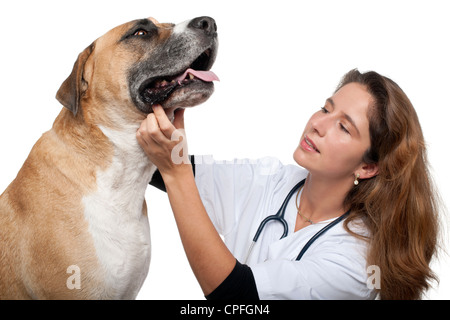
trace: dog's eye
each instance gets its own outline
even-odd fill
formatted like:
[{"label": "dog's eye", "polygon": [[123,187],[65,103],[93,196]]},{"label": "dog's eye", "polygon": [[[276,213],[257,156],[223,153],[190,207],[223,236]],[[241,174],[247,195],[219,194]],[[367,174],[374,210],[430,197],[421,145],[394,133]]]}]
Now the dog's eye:
[{"label": "dog's eye", "polygon": [[146,30],[140,29],[138,30],[134,33],[134,36],[144,36],[148,34],[148,32]]}]

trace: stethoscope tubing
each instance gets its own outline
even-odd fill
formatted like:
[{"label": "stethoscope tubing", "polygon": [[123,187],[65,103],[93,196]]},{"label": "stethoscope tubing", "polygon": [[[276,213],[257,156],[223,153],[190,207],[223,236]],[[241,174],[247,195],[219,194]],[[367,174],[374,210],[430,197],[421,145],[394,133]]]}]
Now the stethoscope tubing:
[{"label": "stethoscope tubing", "polygon": [[302,257],[306,251],[317,238],[318,238],[324,233],[336,225],[344,219],[350,214],[350,210],[349,210],[331,222],[321,229],[312,237],[310,239],[304,246],[300,252],[295,261],[299,261]]},{"label": "stethoscope tubing", "polygon": [[273,220],[278,221],[283,224],[283,231],[284,229],[282,236],[279,238],[281,239],[287,236],[289,229],[287,222],[284,218],[286,208],[289,201],[297,190],[304,185],[305,181],[305,179],[303,179],[303,180],[296,184],[291,190],[283,202],[281,206],[275,215],[271,215],[267,217],[263,220],[259,226],[257,231],[252,241],[256,243],[264,228],[267,223]]},{"label": "stethoscope tubing", "polygon": [[[284,218],[286,208],[289,201],[297,190],[304,185],[306,179],[305,178],[293,187],[283,202],[280,208],[275,215],[271,215],[267,217],[262,221],[257,230],[250,246],[246,257],[245,262],[246,263],[253,249],[253,248],[267,223],[273,220],[278,221],[283,225],[283,233],[280,240],[286,237],[288,233],[289,228],[287,222]],[[350,210],[349,210],[331,222],[317,232],[304,246],[297,257],[295,261],[299,261],[307,250],[312,244],[316,240],[327,231],[336,225],[344,219],[350,214]]]}]

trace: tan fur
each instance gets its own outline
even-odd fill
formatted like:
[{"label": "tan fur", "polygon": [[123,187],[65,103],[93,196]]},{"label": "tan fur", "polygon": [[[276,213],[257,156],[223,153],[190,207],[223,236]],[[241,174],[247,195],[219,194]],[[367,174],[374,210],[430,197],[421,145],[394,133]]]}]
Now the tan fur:
[{"label": "tan fur", "polygon": [[[118,81],[109,81],[114,74],[118,80],[125,78],[121,76],[133,62],[130,58],[139,56],[128,52],[117,52],[115,44],[127,24],[112,30],[94,43],[92,54],[84,51],[77,62],[87,58],[83,66],[84,76],[92,87],[89,93],[100,91],[104,96],[87,95],[83,97],[83,108],[75,118],[65,107],[55,121],[52,129],[44,134],[34,146],[16,178],[0,197],[0,299],[27,299],[31,298],[48,299],[87,299],[101,296],[101,283],[102,276],[86,221],[83,215],[82,197],[96,189],[96,172],[108,168],[113,155],[113,147],[97,125],[119,129],[114,119],[110,119],[105,109],[105,100],[122,101],[127,94],[125,84]],[[80,267],[83,285],[80,290],[68,290],[66,282],[71,273],[67,273],[67,268],[75,264]],[[123,117],[138,122],[146,117],[134,108],[129,100],[129,105],[119,111]],[[110,91],[96,90],[95,85],[108,80]],[[123,64],[117,64],[112,67],[107,64],[115,54],[115,61],[123,61]]]},{"label": "tan fur", "polygon": [[[169,67],[177,66],[169,72],[179,73],[208,49],[212,63],[216,53],[217,40],[213,30],[203,30],[204,24],[195,24],[184,39],[178,33],[171,37],[175,25],[158,23],[151,18],[156,27],[144,19],[130,22],[112,29],[81,52],[70,75],[63,83],[57,94],[57,99],[65,106],[56,119],[51,130],[43,134],[34,146],[17,176],[0,197],[0,299],[84,299],[135,298],[147,274],[150,257],[150,240],[145,199],[145,189],[157,167],[152,165],[138,144],[135,135],[148,110],[146,105],[137,105],[136,96],[152,75],[161,76]],[[212,94],[211,86],[192,94],[188,86],[180,89],[177,96],[167,108],[193,106],[203,102]],[[155,33],[145,42],[127,39],[134,34],[135,29],[144,24]],[[81,270],[81,287],[75,290],[67,285],[74,265]],[[186,60],[186,51],[191,54]]]},{"label": "tan fur", "polygon": [[[8,298],[12,299],[35,298],[47,299],[58,298],[88,298],[96,296],[97,284],[94,280],[102,277],[96,273],[97,261],[95,255],[85,256],[86,252],[95,252],[87,230],[87,224],[82,214],[81,197],[95,187],[95,170],[99,167],[106,167],[111,156],[111,150],[105,138],[97,140],[90,145],[75,145],[67,143],[67,139],[75,140],[74,136],[87,134],[100,136],[100,132],[90,132],[86,126],[74,125],[73,121],[67,119],[70,115],[70,111],[64,109],[55,122],[53,129],[46,133],[38,140],[17,176],[0,198],[0,242],[1,253],[0,274],[0,299]],[[83,271],[81,281],[87,285],[81,290],[69,290],[65,284],[69,275],[66,268],[76,263]],[[43,292],[41,288],[47,288],[49,292]]]}]

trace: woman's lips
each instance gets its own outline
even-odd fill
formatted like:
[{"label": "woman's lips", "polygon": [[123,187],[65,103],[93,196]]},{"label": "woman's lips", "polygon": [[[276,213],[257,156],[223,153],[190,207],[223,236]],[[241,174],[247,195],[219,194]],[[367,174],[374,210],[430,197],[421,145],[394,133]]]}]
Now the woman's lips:
[{"label": "woman's lips", "polygon": [[320,152],[317,148],[313,141],[311,140],[305,135],[300,144],[302,148],[306,151],[308,151],[320,153]]}]

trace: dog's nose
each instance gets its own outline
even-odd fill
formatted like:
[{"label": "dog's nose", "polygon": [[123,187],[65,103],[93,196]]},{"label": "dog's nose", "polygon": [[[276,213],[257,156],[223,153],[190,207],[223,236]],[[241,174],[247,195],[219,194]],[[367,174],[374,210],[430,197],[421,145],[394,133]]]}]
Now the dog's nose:
[{"label": "dog's nose", "polygon": [[199,17],[194,19],[189,23],[188,27],[202,30],[208,35],[212,35],[217,32],[217,27],[216,23],[214,19],[210,17],[202,16],[204,17]]}]

